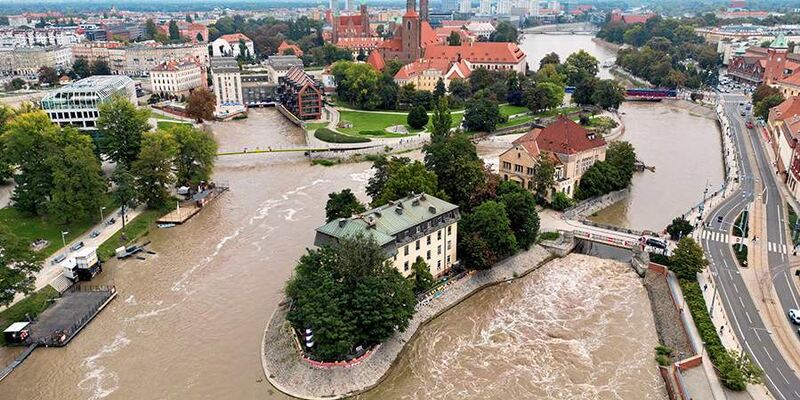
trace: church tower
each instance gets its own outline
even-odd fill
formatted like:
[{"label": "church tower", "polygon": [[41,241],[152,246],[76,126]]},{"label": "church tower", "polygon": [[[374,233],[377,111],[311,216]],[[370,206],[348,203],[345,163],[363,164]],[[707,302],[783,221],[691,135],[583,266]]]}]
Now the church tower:
[{"label": "church tower", "polygon": [[416,60],[421,57],[420,17],[415,10],[416,4],[416,0],[407,0],[407,9],[402,19],[402,53],[401,58],[403,62],[408,63]]},{"label": "church tower", "polygon": [[770,45],[768,49],[766,65],[764,73],[764,83],[771,84],[778,80],[784,78],[784,73],[788,48],[787,38],[783,34],[779,34],[776,38]]}]

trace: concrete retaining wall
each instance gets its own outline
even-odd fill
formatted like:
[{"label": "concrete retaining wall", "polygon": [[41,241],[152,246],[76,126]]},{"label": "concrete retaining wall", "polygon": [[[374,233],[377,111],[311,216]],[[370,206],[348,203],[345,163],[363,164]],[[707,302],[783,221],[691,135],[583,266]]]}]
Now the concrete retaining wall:
[{"label": "concrete retaining wall", "polygon": [[628,187],[605,195],[585,200],[564,211],[564,217],[570,219],[576,219],[590,215],[611,205],[627,197],[631,191]]}]

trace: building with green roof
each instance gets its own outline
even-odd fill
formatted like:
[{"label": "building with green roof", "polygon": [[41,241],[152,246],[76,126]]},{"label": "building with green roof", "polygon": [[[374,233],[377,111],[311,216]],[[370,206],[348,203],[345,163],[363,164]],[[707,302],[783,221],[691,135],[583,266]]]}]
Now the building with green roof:
[{"label": "building with green roof", "polygon": [[341,218],[328,223],[316,229],[315,245],[321,247],[335,243],[340,239],[351,238],[361,235],[371,237],[386,251],[387,257],[406,278],[412,274],[411,266],[418,257],[422,257],[430,268],[431,273],[435,276],[441,275],[450,270],[457,262],[456,243],[458,222],[460,214],[457,206],[436,197],[423,193],[408,196],[348,218]]}]

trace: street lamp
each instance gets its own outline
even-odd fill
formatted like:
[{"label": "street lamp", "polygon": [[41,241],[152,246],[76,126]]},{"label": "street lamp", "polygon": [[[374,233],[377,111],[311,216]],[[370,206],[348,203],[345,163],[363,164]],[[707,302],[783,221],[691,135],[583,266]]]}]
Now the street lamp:
[{"label": "street lamp", "polygon": [[66,247],[66,245],[65,236],[70,233],[66,231],[62,231],[61,233],[63,246]]},{"label": "street lamp", "polygon": [[104,216],[103,211],[104,209],[105,211],[106,207],[100,207],[100,213],[101,217],[100,222],[102,223],[103,219],[104,221]]}]

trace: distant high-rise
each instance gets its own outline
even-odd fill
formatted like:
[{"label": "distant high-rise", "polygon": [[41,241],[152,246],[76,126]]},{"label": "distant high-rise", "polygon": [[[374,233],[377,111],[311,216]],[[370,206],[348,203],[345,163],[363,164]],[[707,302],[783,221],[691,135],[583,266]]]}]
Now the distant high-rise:
[{"label": "distant high-rise", "polygon": [[461,0],[442,0],[440,4],[441,4],[441,11],[458,11],[459,7],[459,1]]},{"label": "distant high-rise", "polygon": [[536,16],[540,15],[539,14],[539,0],[530,0],[529,3],[529,7],[528,12],[529,10],[529,15]]},{"label": "distant high-rise", "polygon": [[335,16],[338,16],[339,12],[339,0],[330,0],[330,6],[331,14]]},{"label": "distant high-rise", "polygon": [[479,11],[479,13],[483,15],[487,15],[491,14],[491,0],[480,0]]},{"label": "distant high-rise", "polygon": [[467,13],[471,12],[471,0],[460,0],[459,5],[459,12],[463,13]]},{"label": "distant high-rise", "polygon": [[355,4],[354,0],[346,0],[346,9],[347,11],[351,11],[355,10]]},{"label": "distant high-rise", "polygon": [[510,14],[512,6],[512,4],[511,0],[499,0],[497,4],[497,14]]}]

